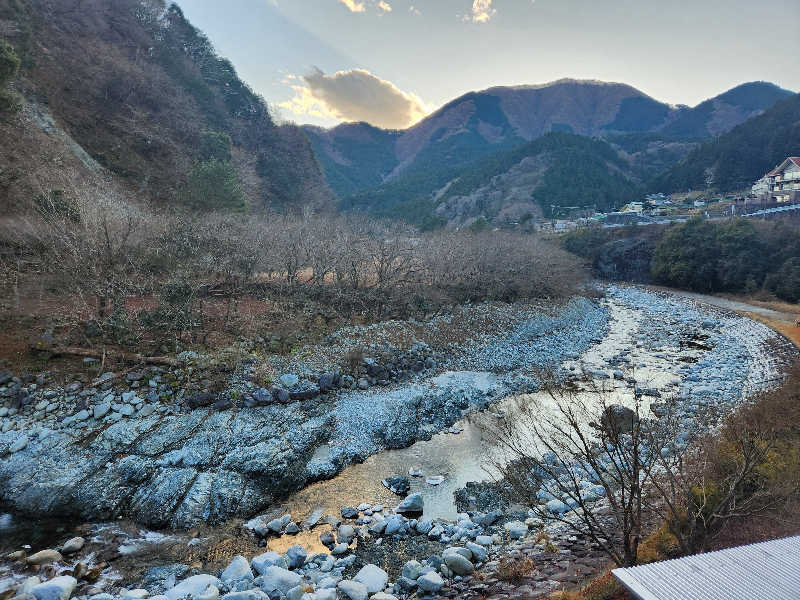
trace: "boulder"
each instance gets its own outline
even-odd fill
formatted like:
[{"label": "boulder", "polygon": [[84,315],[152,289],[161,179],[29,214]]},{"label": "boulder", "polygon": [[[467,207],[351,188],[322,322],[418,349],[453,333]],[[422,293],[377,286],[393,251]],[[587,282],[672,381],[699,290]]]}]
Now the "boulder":
[{"label": "boulder", "polygon": [[61,553],[66,555],[75,553],[79,551],[84,547],[85,541],[83,537],[74,537],[65,542],[61,550]]},{"label": "boulder", "polygon": [[350,580],[343,580],[336,586],[345,596],[351,600],[367,600],[368,596],[368,591],[365,585],[359,582]]},{"label": "boulder", "polygon": [[303,579],[300,575],[283,568],[276,566],[269,566],[262,575],[261,589],[268,595],[277,591],[285,595],[291,589],[302,584]]},{"label": "boulder", "polygon": [[370,594],[374,594],[383,590],[386,586],[388,582],[388,574],[382,569],[373,564],[367,564],[359,571],[354,578],[355,581],[362,583]]},{"label": "boulder", "polygon": [[421,494],[415,493],[406,497],[397,509],[397,513],[422,513],[423,511],[424,503]]},{"label": "boulder", "polygon": [[251,565],[254,570],[261,575],[263,575],[269,567],[276,566],[284,568],[288,568],[288,560],[283,556],[275,552],[270,551],[255,557],[251,560]]},{"label": "boulder", "polygon": [[418,561],[414,560],[410,560],[403,565],[401,572],[402,576],[412,580],[416,580],[419,576],[422,569],[422,565]]},{"label": "boulder", "polygon": [[505,524],[504,529],[508,532],[510,539],[519,539],[525,536],[528,532],[528,526],[524,522],[520,521],[512,521]]},{"label": "boulder", "polygon": [[210,585],[218,589],[221,584],[220,580],[213,576],[204,574],[188,577],[172,588],[166,591],[164,595],[170,600],[178,600],[187,596],[199,596],[205,593]]},{"label": "boulder", "polygon": [[226,569],[222,572],[221,577],[222,581],[225,582],[234,581],[242,579],[253,579],[253,574],[249,563],[245,557],[241,556],[235,556]]},{"label": "boulder", "polygon": [[[443,555],[443,559],[448,568],[450,568],[455,574],[464,576],[472,574],[474,571],[474,565],[461,553],[456,550],[458,549],[448,549]],[[467,553],[469,551],[463,548]]]},{"label": "boulder", "polygon": [[68,600],[72,594],[77,584],[77,580],[73,577],[69,576],[58,576],[46,582],[36,585],[31,588],[30,593],[38,600]]},{"label": "boulder", "polygon": [[417,579],[417,584],[420,589],[426,592],[435,593],[439,591],[444,584],[444,581],[440,575],[435,571],[430,571]]},{"label": "boulder", "polygon": [[288,549],[286,554],[290,569],[296,569],[302,567],[306,560],[307,556],[307,550],[301,545],[294,545]]},{"label": "boulder", "polygon": [[626,433],[630,432],[639,420],[638,415],[630,408],[617,404],[613,404],[606,407],[601,418],[601,426],[602,428],[615,434]]},{"label": "boulder", "polygon": [[27,557],[26,560],[27,564],[32,565],[44,565],[63,560],[62,559],[62,555],[58,551],[51,549],[47,549],[35,553]]},{"label": "boulder", "polygon": [[389,490],[398,495],[404,496],[410,491],[410,482],[407,476],[397,476],[391,477],[382,480],[382,484]]}]

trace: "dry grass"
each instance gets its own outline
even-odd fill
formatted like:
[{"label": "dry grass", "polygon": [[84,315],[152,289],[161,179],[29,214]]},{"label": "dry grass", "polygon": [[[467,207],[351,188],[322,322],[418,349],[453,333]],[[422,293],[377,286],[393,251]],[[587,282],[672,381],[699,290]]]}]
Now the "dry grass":
[{"label": "dry grass", "polygon": [[[755,313],[742,311],[741,314],[766,325],[773,329],[791,341],[796,347],[800,348],[800,328],[793,323],[775,319],[771,319],[765,316]],[[796,314],[800,315],[800,309],[794,305],[786,305],[794,308]],[[768,308],[774,308],[769,305]]]},{"label": "dry grass", "polygon": [[535,564],[532,559],[526,557],[524,558],[505,558],[501,559],[498,565],[496,573],[498,580],[519,584],[526,578],[532,576],[536,570]]}]

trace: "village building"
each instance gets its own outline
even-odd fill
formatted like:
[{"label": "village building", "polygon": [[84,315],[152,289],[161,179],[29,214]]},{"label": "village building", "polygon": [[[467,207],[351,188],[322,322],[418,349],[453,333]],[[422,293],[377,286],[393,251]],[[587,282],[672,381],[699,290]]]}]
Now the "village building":
[{"label": "village building", "polygon": [[756,182],[751,189],[753,194],[761,201],[782,203],[800,201],[800,157],[788,157],[778,166]]}]

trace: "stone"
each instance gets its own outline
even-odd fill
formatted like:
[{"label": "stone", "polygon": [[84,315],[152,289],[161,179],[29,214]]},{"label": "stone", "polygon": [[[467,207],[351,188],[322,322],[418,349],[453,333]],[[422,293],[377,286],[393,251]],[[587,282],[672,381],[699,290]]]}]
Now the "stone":
[{"label": "stone", "polygon": [[268,594],[272,592],[278,591],[285,595],[291,589],[302,584],[302,577],[293,572],[278,566],[269,566],[262,575],[261,589]]},{"label": "stone", "polygon": [[276,533],[280,533],[284,528],[291,520],[291,514],[286,514],[281,517],[272,520],[267,523],[267,527],[271,532]]},{"label": "stone", "polygon": [[254,570],[262,576],[270,566],[278,566],[284,568],[288,568],[288,560],[283,556],[275,552],[270,551],[255,557],[251,560],[251,565]]},{"label": "stone", "polygon": [[94,418],[99,420],[103,418],[110,412],[111,408],[111,402],[103,402],[93,407],[93,414]]},{"label": "stone", "polygon": [[363,377],[358,379],[357,385],[359,389],[363,390],[367,390],[369,387],[369,380]]},{"label": "stone", "polygon": [[199,594],[195,594],[192,596],[192,600],[218,600],[220,593],[219,589],[213,585],[209,585],[204,591]]},{"label": "stone", "polygon": [[68,600],[72,594],[77,584],[77,580],[73,577],[69,576],[58,576],[46,582],[36,585],[31,588],[30,593],[38,600]]},{"label": "stone", "polygon": [[253,574],[248,560],[244,557],[239,555],[234,557],[226,569],[222,572],[221,577],[222,581],[225,582],[233,581],[241,579],[253,579]]},{"label": "stone", "polygon": [[382,484],[389,490],[398,495],[404,496],[410,491],[410,482],[407,476],[397,476],[391,477],[382,480]]},{"label": "stone", "polygon": [[11,454],[15,453],[20,451],[24,449],[27,445],[29,441],[26,436],[22,436],[10,445],[8,449]]},{"label": "stone", "polygon": [[299,384],[299,377],[294,374],[288,373],[280,376],[279,380],[283,386],[287,388],[291,388]]},{"label": "stone", "polygon": [[393,515],[385,521],[384,534],[387,535],[393,535],[401,531],[406,522],[405,518],[400,515]]},{"label": "stone", "polygon": [[222,600],[268,600],[269,598],[265,593],[257,589],[250,589],[241,591],[231,592],[222,596]]},{"label": "stone", "polygon": [[339,526],[337,533],[337,542],[342,543],[350,544],[354,538],[356,533],[354,527],[350,525],[342,524],[344,525]]},{"label": "stone", "polygon": [[508,532],[510,539],[520,539],[525,536],[528,532],[528,526],[524,522],[520,521],[512,521],[505,524],[504,529]]},{"label": "stone", "polygon": [[444,482],[445,478],[442,476],[432,476],[434,477],[429,477],[426,479],[426,483],[430,485],[437,486]]},{"label": "stone", "polygon": [[569,509],[568,505],[560,500],[556,499],[550,499],[545,505],[546,510],[552,513],[556,514],[560,514],[565,512]]},{"label": "stone", "polygon": [[294,545],[288,549],[286,554],[290,569],[296,569],[302,567],[306,560],[307,556],[307,550],[301,545]]},{"label": "stone", "polygon": [[421,494],[415,493],[406,497],[397,509],[397,513],[420,513],[423,511],[424,503]]},{"label": "stone", "polygon": [[201,574],[188,577],[170,589],[166,591],[164,595],[170,600],[178,600],[187,596],[198,596],[206,592],[210,585],[218,589],[221,584],[218,578],[205,574]]},{"label": "stone", "polygon": [[290,589],[285,595],[286,600],[301,600],[304,594],[304,589],[302,585],[299,585]]},{"label": "stone", "polygon": [[336,586],[345,596],[351,600],[367,600],[368,596],[368,591],[365,585],[359,582],[350,580],[343,580]]},{"label": "stone", "polygon": [[140,588],[127,590],[122,593],[122,598],[129,600],[142,600],[149,597],[150,595],[148,590]]},{"label": "stone", "polygon": [[315,592],[313,596],[313,600],[337,600],[337,595],[335,589],[322,589]]},{"label": "stone", "polygon": [[423,477],[424,473],[421,467],[411,467],[408,472],[409,476],[416,477]]},{"label": "stone", "polygon": [[341,509],[341,517],[349,519],[356,519],[359,515],[359,511],[355,508],[347,506]]},{"label": "stone", "polygon": [[417,579],[417,584],[420,589],[426,592],[435,593],[439,591],[444,584],[444,581],[440,575],[435,571],[430,571]]},{"label": "stone", "polygon": [[631,409],[622,405],[617,404],[613,404],[606,407],[601,418],[601,427],[610,431],[618,433],[626,433],[630,432],[639,420],[638,415]]},{"label": "stone", "polygon": [[330,373],[326,373],[319,377],[319,388],[322,393],[326,393],[332,390],[334,386],[334,382],[335,378],[334,374]]},{"label": "stone", "polygon": [[26,559],[27,564],[32,565],[43,565],[48,564],[62,560],[62,556],[58,551],[50,549],[46,549],[29,556]]},{"label": "stone", "polygon": [[74,537],[65,542],[61,550],[61,554],[71,554],[75,553],[79,551],[84,547],[85,541],[83,537]]},{"label": "stone", "polygon": [[422,568],[422,564],[415,560],[410,560],[403,565],[401,572],[402,576],[412,580],[416,580],[420,575]]},{"label": "stone", "polygon": [[488,554],[483,546],[471,541],[467,541],[465,545],[467,549],[471,552],[474,560],[482,563],[488,561]]},{"label": "stone", "polygon": [[478,544],[485,547],[491,546],[493,544],[493,540],[492,536],[484,535],[476,536],[475,541]]},{"label": "stone", "polygon": [[320,541],[325,547],[331,548],[336,545],[336,538],[332,531],[327,531],[320,534]]},{"label": "stone", "polygon": [[458,552],[457,549],[448,549],[443,555],[443,559],[448,568],[456,574],[463,576],[472,574],[474,571],[474,565],[463,554]]},{"label": "stone", "polygon": [[370,600],[398,600],[397,597],[391,594],[381,592],[376,594],[375,594],[370,597]]},{"label": "stone", "polygon": [[388,574],[382,569],[373,564],[368,564],[360,569],[354,578],[355,581],[362,583],[370,594],[374,594],[383,590],[386,586],[388,582]]},{"label": "stone", "polygon": [[286,527],[283,532],[290,535],[295,535],[299,533],[300,529],[296,522],[290,522]]},{"label": "stone", "polygon": [[128,404],[126,404],[121,407],[120,414],[124,416],[128,417],[133,415],[135,411],[134,407]]},{"label": "stone", "polygon": [[333,548],[330,553],[335,556],[339,556],[346,553],[349,549],[349,545],[345,543],[337,543]]}]

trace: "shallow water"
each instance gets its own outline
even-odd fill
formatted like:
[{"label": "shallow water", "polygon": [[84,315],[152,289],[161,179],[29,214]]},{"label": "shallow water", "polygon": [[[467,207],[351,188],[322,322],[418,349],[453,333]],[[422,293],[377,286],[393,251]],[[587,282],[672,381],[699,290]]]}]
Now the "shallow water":
[{"label": "shallow water", "polygon": [[[553,407],[553,400],[544,392],[505,398],[482,413],[472,413],[457,423],[456,427],[463,430],[460,434],[438,433],[429,441],[420,441],[405,449],[387,450],[371,456],[361,464],[349,466],[332,479],[315,483],[289,498],[284,504],[294,519],[305,518],[316,509],[338,515],[342,506],[356,506],[361,503],[383,504],[390,508],[396,507],[402,499],[385,488],[380,481],[387,477],[408,474],[410,468],[421,468],[425,477],[410,477],[411,493],[418,492],[424,497],[424,517],[451,520],[458,519],[453,493],[468,482],[491,480],[494,474],[489,464],[501,458],[489,439],[491,428],[499,423],[495,413],[513,413],[518,403],[535,402],[543,411]],[[624,369],[626,376],[633,374],[640,385],[670,390],[679,383],[680,357],[694,357],[698,352],[676,348],[667,348],[655,354],[644,348],[637,347],[634,338],[642,313],[609,302],[609,311],[614,322],[608,336],[575,361],[567,361],[561,366],[577,374],[582,370],[600,369],[610,375],[606,361],[613,356],[624,354],[631,358],[631,364]],[[581,384],[583,400],[593,401],[594,389],[603,389],[605,402],[634,406],[634,386],[608,377]],[[444,481],[438,486],[427,484],[426,479],[433,476],[444,476]],[[641,409],[647,415],[651,398],[643,397]]]}]

